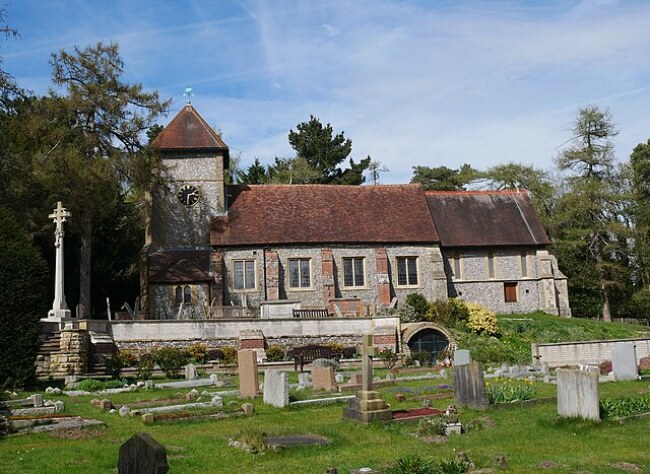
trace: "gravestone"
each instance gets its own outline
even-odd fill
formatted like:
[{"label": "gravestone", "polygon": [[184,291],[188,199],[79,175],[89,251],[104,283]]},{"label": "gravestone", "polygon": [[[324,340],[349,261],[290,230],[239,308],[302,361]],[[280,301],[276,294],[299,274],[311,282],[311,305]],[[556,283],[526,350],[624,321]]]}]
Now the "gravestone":
[{"label": "gravestone", "polygon": [[300,372],[302,373],[298,373],[298,382],[300,386],[304,387],[311,386],[311,374],[307,372]]},{"label": "gravestone", "polygon": [[265,370],[263,398],[264,403],[280,408],[283,408],[289,405],[289,386],[288,373],[276,370]]},{"label": "gravestone", "polygon": [[169,468],[166,451],[164,447],[146,433],[137,433],[124,443],[119,449],[118,474],[164,474],[168,472]]},{"label": "gravestone", "polygon": [[487,407],[488,401],[482,366],[479,362],[473,362],[463,365],[456,365],[452,367],[452,374],[454,393],[456,404],[461,406],[465,406],[476,409],[483,409]]},{"label": "gravestone", "polygon": [[197,368],[195,364],[187,364],[185,367],[185,379],[188,380],[195,380],[199,378]]},{"label": "gravestone", "polygon": [[238,350],[238,363],[239,381],[240,387],[239,391],[240,397],[244,397],[255,398],[259,393],[259,382],[257,358],[256,351],[248,349]]},{"label": "gravestone", "polygon": [[618,343],[613,346],[611,352],[613,378],[618,381],[631,380],[638,380],[638,369],[636,355],[636,348],[634,344],[630,343]]},{"label": "gravestone", "polygon": [[392,413],[385,401],[381,399],[379,393],[373,390],[372,358],[374,354],[373,339],[373,334],[365,334],[362,338],[362,389],[356,393],[355,397],[350,399],[348,407],[343,410],[343,418],[345,418],[364,423],[369,423],[373,421],[389,420],[392,419]]},{"label": "gravestone", "polygon": [[600,420],[599,401],[598,371],[593,370],[557,369],[557,406],[558,416],[563,417],[579,417],[591,420]]},{"label": "gravestone", "polygon": [[454,356],[453,363],[455,365],[466,365],[472,362],[472,359],[470,351],[465,349],[459,349],[454,352]]},{"label": "gravestone", "polygon": [[333,367],[313,367],[311,371],[313,390],[337,391],[338,387],[335,378],[335,373]]}]

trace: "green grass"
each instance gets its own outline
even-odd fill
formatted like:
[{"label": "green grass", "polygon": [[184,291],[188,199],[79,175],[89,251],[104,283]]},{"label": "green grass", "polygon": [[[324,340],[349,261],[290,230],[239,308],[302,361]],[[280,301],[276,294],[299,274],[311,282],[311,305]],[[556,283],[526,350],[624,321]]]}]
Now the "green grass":
[{"label": "green grass", "polygon": [[[323,473],[329,465],[343,472],[366,466],[381,470],[405,455],[417,455],[438,460],[463,450],[478,467],[492,467],[496,455],[507,455],[509,469],[501,472],[531,473],[540,471],[539,463],[550,460],[560,465],[553,472],[573,472],[583,470],[601,473],[622,472],[611,466],[618,462],[636,463],[644,472],[650,471],[650,461],[640,440],[646,438],[650,420],[638,419],[621,424],[614,422],[591,423],[572,420],[557,421],[555,401],[550,400],[528,405],[516,404],[484,411],[461,410],[460,419],[464,425],[480,426],[443,444],[430,444],[415,436],[418,423],[402,424],[398,423],[363,425],[341,419],[342,405],[277,409],[263,405],[260,400],[255,400],[255,415],[248,417],[144,426],[138,418],[122,418],[117,414],[105,413],[89,404],[90,397],[65,398],[67,412],[103,420],[106,428],[83,430],[83,439],[59,438],[46,434],[33,434],[8,437],[0,440],[0,471],[16,473],[93,473],[116,472],[119,446],[137,431],[146,431],[166,447],[172,473]],[[228,438],[262,432],[267,435],[312,434],[328,437],[332,443],[328,446],[296,448],[256,455],[228,446]],[[420,381],[398,386],[408,391],[405,402],[395,401],[395,386],[379,389],[394,409],[414,408],[422,406],[422,401],[413,399],[414,395],[441,393],[436,387],[440,381]],[[648,391],[647,382],[625,382],[601,385],[601,398]],[[129,401],[171,397],[178,391],[162,390],[151,392],[126,393],[111,397],[116,406]],[[535,386],[537,397],[554,396],[555,386],[539,384]],[[441,409],[453,401],[446,399],[432,402]],[[226,398],[226,405],[241,405],[241,400]]]}]

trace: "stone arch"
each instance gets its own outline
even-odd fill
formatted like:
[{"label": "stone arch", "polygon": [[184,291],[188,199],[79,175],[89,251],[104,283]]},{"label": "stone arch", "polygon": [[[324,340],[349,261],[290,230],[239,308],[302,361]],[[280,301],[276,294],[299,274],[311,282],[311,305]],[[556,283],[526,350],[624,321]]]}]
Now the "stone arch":
[{"label": "stone arch", "polygon": [[428,350],[432,352],[434,358],[440,358],[446,349],[450,355],[455,348],[456,344],[450,332],[443,327],[431,322],[422,322],[418,323],[402,324],[402,333],[401,338],[403,345],[403,353],[410,354],[412,349],[419,350]]}]

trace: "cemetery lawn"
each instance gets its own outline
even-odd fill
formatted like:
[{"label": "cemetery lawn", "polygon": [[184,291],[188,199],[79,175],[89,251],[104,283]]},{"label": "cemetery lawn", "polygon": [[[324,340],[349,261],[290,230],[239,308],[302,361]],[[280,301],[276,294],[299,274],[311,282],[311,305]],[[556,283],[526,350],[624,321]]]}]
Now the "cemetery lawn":
[{"label": "cemetery lawn", "polygon": [[[136,432],[145,431],[166,447],[171,473],[324,473],[328,466],[336,467],[341,474],[364,466],[384,471],[388,465],[407,455],[417,455],[438,460],[463,451],[478,468],[494,468],[496,456],[506,456],[508,468],[497,468],[496,472],[531,473],[546,471],[561,473],[589,472],[598,473],[622,473],[621,463],[635,464],[642,472],[650,472],[650,460],[645,443],[650,426],[650,417],[597,423],[573,420],[557,420],[553,384],[535,384],[535,402],[492,407],[482,412],[460,409],[460,421],[470,430],[459,436],[453,436],[440,443],[415,436],[417,424],[392,423],[364,425],[341,419],[343,404],[280,409],[266,406],[258,399],[254,401],[255,414],[224,419],[143,425],[139,417],[121,417],[116,413],[104,412],[88,403],[94,396],[73,397],[44,395],[44,398],[59,398],[66,402],[66,413],[102,420],[106,426],[59,434],[25,434],[0,438],[0,473],[116,473],[119,446]],[[252,438],[263,433],[270,436],[311,434],[329,438],[330,445],[318,447],[302,447],[252,454],[228,445],[229,438],[245,436]],[[422,396],[451,393],[438,387],[452,381],[439,379],[401,383],[397,386],[384,386],[378,389],[393,410],[422,407]],[[600,398],[649,392],[648,382],[601,383]],[[174,397],[179,390],[142,391],[109,396],[117,408],[122,403]],[[244,402],[234,397],[224,397],[225,410],[236,410]],[[432,406],[444,408],[453,401],[449,398],[433,399]],[[397,388],[407,396],[404,401],[396,401]],[[300,397],[305,399],[310,393],[301,391]]]}]

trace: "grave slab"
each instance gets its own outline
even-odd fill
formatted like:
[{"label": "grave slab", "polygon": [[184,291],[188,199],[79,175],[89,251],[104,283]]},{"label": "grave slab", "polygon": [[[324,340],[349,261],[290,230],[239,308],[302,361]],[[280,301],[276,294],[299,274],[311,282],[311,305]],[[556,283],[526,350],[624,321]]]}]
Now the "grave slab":
[{"label": "grave slab", "polygon": [[459,349],[454,352],[454,356],[453,363],[455,365],[466,365],[472,362],[472,359],[470,351],[465,349]]}]

